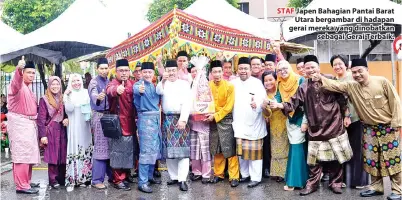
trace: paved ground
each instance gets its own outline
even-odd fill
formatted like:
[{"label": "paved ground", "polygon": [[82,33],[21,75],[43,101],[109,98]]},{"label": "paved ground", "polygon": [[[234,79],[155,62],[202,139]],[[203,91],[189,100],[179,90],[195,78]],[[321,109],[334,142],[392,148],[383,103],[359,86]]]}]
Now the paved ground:
[{"label": "paved ground", "polygon": [[[320,190],[306,197],[300,197],[298,191],[289,192],[283,191],[283,183],[280,184],[268,179],[264,179],[262,184],[252,189],[247,188],[246,184],[242,184],[236,188],[231,188],[227,181],[213,185],[204,185],[199,182],[193,182],[189,181],[189,191],[185,192],[181,192],[177,186],[167,186],[168,175],[166,171],[162,173],[163,185],[156,186],[152,186],[154,193],[150,194],[146,194],[142,193],[137,190],[137,184],[131,184],[132,191],[119,191],[114,188],[110,188],[105,190],[98,190],[94,188],[77,188],[71,192],[67,192],[65,189],[55,190],[48,188],[47,171],[42,164],[41,168],[36,168],[33,172],[33,180],[41,183],[40,194],[33,195],[16,194],[11,172],[5,172],[1,177],[1,199],[14,200],[29,200],[34,199],[42,200],[46,199],[65,200],[111,200],[130,199],[145,200],[168,199],[210,200],[221,199],[238,200],[242,199],[255,200],[271,199],[284,200],[292,199],[315,200],[320,200],[324,199],[333,200],[365,199],[369,200],[378,199],[386,199],[386,196],[382,196],[375,198],[363,198],[359,197],[360,190],[350,189],[344,189],[343,195],[336,195],[327,189],[327,182],[320,186]],[[386,190],[386,195],[391,194],[389,181],[387,178],[385,182]]]}]

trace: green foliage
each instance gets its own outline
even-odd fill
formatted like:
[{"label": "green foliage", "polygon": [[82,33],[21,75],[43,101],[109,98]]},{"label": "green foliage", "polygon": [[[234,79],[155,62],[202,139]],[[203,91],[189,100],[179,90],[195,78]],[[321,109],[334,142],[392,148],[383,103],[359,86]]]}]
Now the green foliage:
[{"label": "green foliage", "polygon": [[[304,8],[308,6],[312,1],[313,0],[289,0],[289,2],[288,6],[291,7],[300,8]],[[401,4],[402,0],[389,0],[394,2],[400,4]]]},{"label": "green foliage", "polygon": [[[151,22],[153,22],[157,20],[167,13],[171,11],[174,7],[177,4],[177,8],[183,10],[190,6],[191,4],[195,2],[195,0],[153,0],[146,15],[147,19]],[[238,0],[227,0],[230,4],[237,8],[238,8]]]},{"label": "green foliage", "polygon": [[75,0],[5,0],[3,6],[3,13],[1,17],[4,22],[18,31],[24,34],[29,33],[47,24],[56,18],[70,6]]},{"label": "green foliage", "polygon": [[65,72],[63,73],[67,74],[76,73],[83,74],[83,70],[81,69],[80,65],[77,61],[77,59],[73,59],[63,62],[64,70]]}]

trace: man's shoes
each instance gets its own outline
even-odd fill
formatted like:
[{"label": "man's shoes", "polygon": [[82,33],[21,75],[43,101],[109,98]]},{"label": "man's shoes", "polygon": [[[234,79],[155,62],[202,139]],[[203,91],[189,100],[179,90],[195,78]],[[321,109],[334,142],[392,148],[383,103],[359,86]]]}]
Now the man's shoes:
[{"label": "man's shoes", "polygon": [[131,176],[127,177],[129,178],[126,178],[125,182],[126,181],[130,183],[135,183],[135,177]]},{"label": "man's shoes", "polygon": [[184,181],[182,182],[180,182],[179,185],[179,189],[182,191],[187,191],[188,189],[187,183]]},{"label": "man's shoes", "polygon": [[56,189],[60,189],[60,184],[56,183],[54,184],[49,185],[52,187],[50,188]]},{"label": "man's shoes", "polygon": [[39,190],[34,188],[29,188],[31,189],[21,190],[16,190],[16,193],[25,194],[35,194],[39,192]]},{"label": "man's shoes", "polygon": [[212,179],[214,180],[211,180],[211,183],[215,184],[216,183],[223,181],[224,179],[216,176]]},{"label": "man's shoes", "polygon": [[265,169],[263,175],[264,178],[269,178],[270,177],[270,173],[268,169]]},{"label": "man's shoes", "polygon": [[241,183],[245,182],[249,182],[251,180],[250,175],[249,177],[243,178],[241,178],[239,182]]},{"label": "man's shoes", "polygon": [[190,179],[193,181],[201,180],[202,178],[202,176],[200,175],[193,175]]},{"label": "man's shoes", "polygon": [[126,185],[122,182],[118,183],[120,184],[115,184],[115,188],[120,190],[127,191],[131,190],[131,188]]},{"label": "man's shoes", "polygon": [[370,197],[382,195],[385,193],[381,192],[378,192],[374,190],[367,190],[360,193],[361,198],[362,197]]},{"label": "man's shoes", "polygon": [[398,195],[394,193],[391,193],[387,198],[387,200],[401,200],[401,195]]},{"label": "man's shoes", "polygon": [[149,183],[152,184],[160,184],[163,182],[160,180],[158,180],[154,178],[153,179],[149,179]]},{"label": "man's shoes", "polygon": [[167,182],[167,185],[173,185],[178,183],[178,180],[171,180]]},{"label": "man's shoes", "polygon": [[148,184],[143,184],[143,185],[138,187],[139,190],[145,193],[152,193],[153,192],[152,188],[150,188]]},{"label": "man's shoes", "polygon": [[300,196],[306,196],[317,191],[317,189],[315,188],[311,188],[313,187],[306,186],[306,189],[305,187],[302,191],[301,189]]},{"label": "man's shoes", "polygon": [[340,187],[331,187],[331,191],[332,189],[333,193],[338,194],[342,194],[342,188]]},{"label": "man's shoes", "polygon": [[280,177],[277,177],[276,180],[277,184],[278,183],[284,182],[284,178]]},{"label": "man's shoes", "polygon": [[92,186],[97,189],[106,189],[106,187],[103,183],[99,183],[97,184],[93,184]]},{"label": "man's shoes", "polygon": [[157,178],[161,177],[161,174],[159,170],[155,169],[154,171],[154,175],[153,173],[154,177],[159,177]]},{"label": "man's shoes", "polygon": [[239,185],[239,181],[236,179],[231,180],[231,184],[230,182],[231,187],[237,187]]},{"label": "man's shoes", "polygon": [[247,186],[249,188],[253,188],[259,185],[260,182],[255,181],[251,181]]},{"label": "man's shoes", "polygon": [[210,180],[209,178],[202,178],[201,182],[203,183],[201,184],[207,184],[211,181]]},{"label": "man's shoes", "polygon": [[31,188],[36,188],[40,187],[40,183],[30,183]]}]

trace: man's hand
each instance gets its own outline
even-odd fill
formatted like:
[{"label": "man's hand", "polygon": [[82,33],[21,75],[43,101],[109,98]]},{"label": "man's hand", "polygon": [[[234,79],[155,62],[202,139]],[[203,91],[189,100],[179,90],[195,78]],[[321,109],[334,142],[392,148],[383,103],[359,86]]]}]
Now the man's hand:
[{"label": "man's hand", "polygon": [[139,91],[141,94],[145,93],[145,88],[144,81],[142,81],[142,83],[139,87]]},{"label": "man's hand", "polygon": [[47,137],[42,137],[41,140],[41,142],[43,145],[47,145],[48,144],[48,140]]},{"label": "man's hand", "polygon": [[306,132],[308,129],[308,124],[304,123],[301,125],[301,132]]},{"label": "man's hand", "polygon": [[118,95],[122,95],[120,94],[124,93],[125,89],[125,81],[123,81],[122,84],[117,87],[117,91]]},{"label": "man's hand", "polygon": [[105,99],[106,95],[105,90],[104,92],[104,88],[101,93],[99,93],[97,98],[98,100],[103,101]]},{"label": "man's hand", "polygon": [[321,80],[321,74],[319,73],[315,73],[310,75],[312,79],[312,80],[316,82]]},{"label": "man's hand", "polygon": [[20,61],[19,59],[19,61],[17,67],[17,69],[24,69],[24,68],[26,64],[24,57],[23,55]]},{"label": "man's hand", "polygon": [[68,96],[69,95],[71,94],[71,90],[70,89],[66,89],[65,93],[64,94]]},{"label": "man's hand", "polygon": [[280,43],[279,42],[275,42],[273,45],[273,50],[276,54],[280,53]]},{"label": "man's hand", "polygon": [[69,120],[67,118],[62,121],[63,125],[63,126],[67,127],[69,123]]},{"label": "man's hand", "polygon": [[163,56],[161,54],[157,56],[156,61],[157,63],[163,65],[162,60]]},{"label": "man's hand", "polygon": [[184,121],[179,121],[177,125],[179,130],[185,130],[186,126],[186,122]]},{"label": "man's hand", "polygon": [[210,122],[214,121],[214,114],[206,114],[206,118],[207,117],[204,121]]},{"label": "man's hand", "polygon": [[345,127],[349,127],[349,126],[351,123],[351,118],[349,117],[344,117],[344,125]]}]

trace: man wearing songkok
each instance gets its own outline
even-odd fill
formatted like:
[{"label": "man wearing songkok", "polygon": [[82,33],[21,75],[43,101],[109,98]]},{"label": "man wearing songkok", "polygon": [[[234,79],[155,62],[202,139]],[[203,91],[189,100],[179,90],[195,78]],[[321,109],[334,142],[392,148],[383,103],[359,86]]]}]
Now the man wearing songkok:
[{"label": "man wearing songkok", "polygon": [[265,71],[275,71],[276,65],[276,55],[274,54],[267,54],[265,58]]},{"label": "man wearing songkok", "polygon": [[154,171],[154,166],[157,160],[161,159],[162,141],[162,137],[160,127],[160,111],[159,107],[160,97],[156,92],[156,87],[152,81],[154,77],[154,64],[151,62],[143,62],[141,66],[142,79],[135,83],[133,90],[134,96],[134,102],[138,115],[138,121],[137,121],[140,151],[139,156],[139,164],[138,189],[143,192],[147,193],[151,193],[152,191],[149,184],[161,184],[161,181],[154,179],[153,175]]},{"label": "man wearing songkok", "polygon": [[162,132],[163,140],[163,151],[167,166],[169,175],[171,180],[166,183],[169,185],[173,185],[179,183],[180,190],[187,191],[188,187],[186,181],[189,170],[190,144],[190,129],[187,123],[189,118],[191,103],[190,83],[178,78],[178,69],[176,60],[168,60],[166,63],[166,69],[163,74],[162,81],[157,84],[156,93],[162,96],[162,108],[164,115]]},{"label": "man wearing songkok", "polygon": [[110,181],[112,180],[112,171],[110,166],[109,153],[108,138],[104,136],[100,120],[104,113],[109,110],[109,105],[106,93],[106,87],[109,83],[108,77],[109,69],[108,62],[106,58],[98,58],[97,68],[98,76],[91,80],[88,87],[88,91],[90,99],[90,103],[92,110],[92,119],[91,123],[94,136],[93,166],[92,167],[92,184],[95,188],[100,189],[105,189],[106,187],[104,184],[105,174],[107,174]]},{"label": "man wearing songkok", "polygon": [[266,92],[264,87],[260,80],[253,77],[251,77],[250,60],[246,57],[241,57],[239,60],[238,70],[239,78],[232,81],[235,89],[235,98],[233,112],[233,127],[235,135],[237,155],[239,156],[240,164],[240,172],[242,176],[241,182],[252,181],[247,185],[251,188],[257,186],[261,181],[262,177],[263,139],[267,134],[266,123],[264,119],[261,106],[266,96]]},{"label": "man wearing songkok", "polygon": [[215,110],[213,117],[209,116],[208,120],[211,121],[210,126],[210,151],[214,159],[214,178],[211,183],[217,183],[224,180],[224,174],[226,159],[228,160],[228,164],[229,180],[232,187],[237,187],[239,184],[239,162],[236,154],[234,133],[232,125],[233,119],[232,113],[235,96],[233,84],[223,78],[224,70],[218,61],[212,61],[210,67],[212,78],[209,83],[214,98]]},{"label": "man wearing songkok", "polygon": [[17,193],[33,194],[38,192],[39,190],[32,187],[39,187],[39,184],[31,183],[32,167],[35,164],[39,164],[41,159],[39,154],[38,137],[37,126],[36,122],[37,116],[37,104],[35,95],[29,87],[32,83],[35,77],[35,65],[31,60],[25,63],[24,56],[17,64],[15,72],[8,89],[8,112],[7,116],[8,120],[8,129],[13,167],[13,175]]},{"label": "man wearing songkok", "polygon": [[301,76],[306,78],[306,74],[304,68],[304,59],[302,58],[298,58],[296,62],[296,67],[297,73]]},{"label": "man wearing songkok", "polygon": [[[191,84],[193,80],[191,76],[191,73],[188,72],[189,61],[189,57],[186,51],[179,51],[177,54],[176,59],[178,70],[177,74],[177,78],[181,80],[184,80]],[[163,66],[162,60],[162,56],[160,54],[157,59],[158,68],[159,76],[162,76],[165,70]]]},{"label": "man wearing songkok", "polygon": [[[277,107],[284,109],[284,113],[288,115],[298,108],[302,106],[307,118],[308,126],[308,152],[307,163],[309,166],[309,178],[305,187],[300,193],[301,196],[308,195],[318,190],[321,175],[324,167],[332,174],[329,184],[330,189],[337,194],[343,193],[341,187],[343,179],[343,173],[342,164],[352,158],[352,152],[343,122],[344,118],[344,114],[347,108],[347,103],[344,95],[326,90],[322,86],[322,82],[309,79],[301,85],[300,85],[296,94],[292,97],[290,102],[280,103],[270,103],[275,105],[270,107]],[[305,68],[307,75],[311,77],[315,74],[320,72],[319,63],[317,57],[313,55],[309,55],[304,57]]]},{"label": "man wearing songkok", "polygon": [[136,131],[135,117],[136,113],[133,102],[133,89],[134,81],[129,79],[131,73],[128,60],[124,59],[116,60],[116,78],[109,83],[106,89],[107,96],[110,107],[110,113],[114,114],[118,114],[120,121],[122,135],[120,138],[114,139],[115,138],[109,140],[109,152],[110,164],[113,169],[113,183],[117,189],[126,190],[130,190],[129,184],[125,180],[130,174],[130,170],[133,166],[139,152]]},{"label": "man wearing songkok", "polygon": [[401,199],[402,188],[401,173],[401,152],[400,143],[402,120],[402,113],[400,99],[394,86],[384,77],[369,75],[367,61],[364,59],[353,59],[351,68],[353,77],[355,81],[343,82],[336,82],[317,75],[316,79],[321,79],[324,88],[336,92],[346,93],[353,104],[360,119],[363,123],[363,152],[364,168],[371,176],[371,184],[368,190],[359,194],[363,197],[369,197],[379,195],[383,195],[384,191],[383,184],[383,177],[389,176],[391,180],[391,184],[392,194],[388,196],[388,200]]}]

